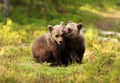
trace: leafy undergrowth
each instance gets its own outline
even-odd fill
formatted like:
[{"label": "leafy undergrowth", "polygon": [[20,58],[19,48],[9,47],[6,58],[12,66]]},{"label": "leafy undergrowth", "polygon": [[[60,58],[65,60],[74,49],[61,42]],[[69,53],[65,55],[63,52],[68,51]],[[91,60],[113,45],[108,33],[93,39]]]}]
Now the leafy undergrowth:
[{"label": "leafy undergrowth", "polygon": [[[89,29],[86,29],[85,35],[86,41],[86,50],[85,55],[83,59],[83,63],[81,64],[74,63],[70,65],[67,67],[59,67],[61,66],[54,67],[50,67],[48,63],[40,64],[35,62],[32,56],[31,49],[32,44],[35,38],[47,32],[47,28],[39,26],[33,25],[25,25],[21,26],[14,23],[9,19],[8,20],[6,25],[1,24],[0,35],[0,83],[94,83],[119,83],[120,81],[120,75],[119,71],[120,67],[120,44],[118,39],[117,38],[113,38],[107,37],[107,39],[103,39],[98,37],[98,30],[92,27],[94,26],[88,25]],[[35,28],[33,30],[32,26],[33,27]]]}]

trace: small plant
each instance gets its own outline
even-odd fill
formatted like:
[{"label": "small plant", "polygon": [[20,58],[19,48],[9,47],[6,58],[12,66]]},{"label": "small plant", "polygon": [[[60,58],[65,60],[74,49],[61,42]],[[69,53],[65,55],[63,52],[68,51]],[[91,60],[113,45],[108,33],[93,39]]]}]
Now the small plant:
[{"label": "small plant", "polygon": [[21,39],[19,34],[15,31],[14,30],[13,28],[15,27],[12,27],[13,23],[12,20],[8,19],[7,18],[7,23],[1,27],[0,32],[0,38],[1,42],[0,40],[0,46],[8,45],[13,44],[15,45],[21,43]]}]

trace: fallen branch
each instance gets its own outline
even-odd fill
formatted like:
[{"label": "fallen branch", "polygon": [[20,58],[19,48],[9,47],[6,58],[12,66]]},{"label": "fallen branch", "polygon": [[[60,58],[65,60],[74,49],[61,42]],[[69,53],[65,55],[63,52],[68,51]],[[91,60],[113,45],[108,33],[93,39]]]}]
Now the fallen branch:
[{"label": "fallen branch", "polygon": [[115,36],[120,38],[120,33],[119,32],[107,31],[100,31],[99,33],[106,36]]}]

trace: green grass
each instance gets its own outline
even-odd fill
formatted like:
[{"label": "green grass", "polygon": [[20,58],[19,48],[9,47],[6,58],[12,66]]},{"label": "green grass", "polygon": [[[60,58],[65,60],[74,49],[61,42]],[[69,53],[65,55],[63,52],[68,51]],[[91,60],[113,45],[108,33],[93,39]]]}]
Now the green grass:
[{"label": "green grass", "polygon": [[[48,63],[40,64],[35,62],[32,55],[31,51],[31,47],[35,39],[36,38],[41,35],[46,33],[47,32],[47,28],[37,25],[32,24],[30,25],[22,25],[22,26],[15,23],[14,23],[9,19],[7,23],[8,24],[2,24],[1,23],[2,27],[0,30],[0,35],[1,40],[0,47],[0,83],[35,83],[37,82],[44,83],[91,83],[95,82],[96,83],[118,83],[120,80],[120,76],[119,72],[120,66],[120,56],[119,58],[120,52],[120,44],[118,40],[115,37],[113,42],[109,37],[106,41],[97,38],[98,36],[98,30],[96,29],[91,25],[87,26],[89,27],[86,31],[85,35],[86,39],[86,50],[85,55],[83,60],[83,64],[79,64],[75,63],[72,64],[67,67],[62,67],[58,66],[54,67],[50,67]],[[19,38],[14,37],[16,36],[17,34]],[[10,41],[13,40],[12,42]]]}]

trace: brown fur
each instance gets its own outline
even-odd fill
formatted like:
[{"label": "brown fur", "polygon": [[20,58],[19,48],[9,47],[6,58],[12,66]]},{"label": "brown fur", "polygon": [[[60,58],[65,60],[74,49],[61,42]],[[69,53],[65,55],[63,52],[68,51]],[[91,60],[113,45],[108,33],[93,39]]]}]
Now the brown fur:
[{"label": "brown fur", "polygon": [[85,50],[85,41],[83,33],[84,32],[80,29],[82,28],[82,24],[77,24],[73,22],[71,22],[67,24],[63,31],[64,33],[65,47],[64,51],[62,53],[61,57],[63,64],[69,65],[67,64],[74,62],[72,61],[77,61],[75,62],[81,63]]},{"label": "brown fur", "polygon": [[[58,32],[62,32],[62,28],[64,28],[64,24],[63,26],[62,23],[60,25],[52,26],[47,27],[49,28],[49,32],[46,34],[36,39],[35,43],[33,44],[32,49],[33,56],[37,62],[43,63],[44,62],[49,62],[52,64],[50,65],[55,65],[59,64],[59,65],[63,64],[61,62],[60,56],[61,50],[63,47],[64,43],[62,35],[62,33],[58,33]],[[59,37],[57,37],[53,34],[56,34],[56,30],[57,32],[58,30],[57,35],[59,35]],[[55,33],[54,31],[55,29]]]}]

